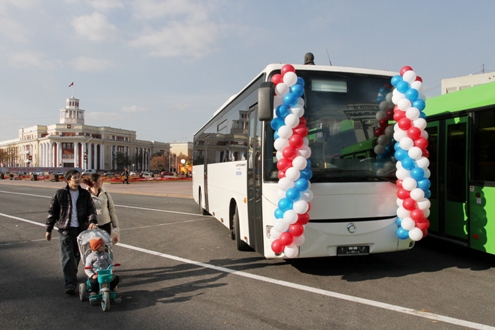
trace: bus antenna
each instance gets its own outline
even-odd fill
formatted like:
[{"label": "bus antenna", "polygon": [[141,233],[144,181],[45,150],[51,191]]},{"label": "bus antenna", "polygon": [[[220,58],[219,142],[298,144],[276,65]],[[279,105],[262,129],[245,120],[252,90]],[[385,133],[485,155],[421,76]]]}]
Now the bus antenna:
[{"label": "bus antenna", "polygon": [[330,66],[332,66],[332,62],[331,62],[328,50],[328,48],[326,48],[327,56],[328,57]]}]

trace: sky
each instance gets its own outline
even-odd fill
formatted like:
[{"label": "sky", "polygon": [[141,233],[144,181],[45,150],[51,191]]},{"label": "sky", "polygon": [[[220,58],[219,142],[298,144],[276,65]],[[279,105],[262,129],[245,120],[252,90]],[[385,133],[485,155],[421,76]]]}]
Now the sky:
[{"label": "sky", "polygon": [[80,100],[80,108],[85,110],[85,125],[106,126],[137,131],[137,139],[172,143],[192,140],[194,134],[230,96],[237,93],[270,63],[302,64],[306,52],[313,52],[316,64],[397,71],[407,64],[423,79],[426,98],[440,95],[441,79],[495,71],[495,0],[424,0],[408,1],[386,0],[251,0],[247,1],[223,0],[0,0],[0,141],[18,138],[20,128],[59,123],[59,110],[65,107],[66,99],[73,96]]}]

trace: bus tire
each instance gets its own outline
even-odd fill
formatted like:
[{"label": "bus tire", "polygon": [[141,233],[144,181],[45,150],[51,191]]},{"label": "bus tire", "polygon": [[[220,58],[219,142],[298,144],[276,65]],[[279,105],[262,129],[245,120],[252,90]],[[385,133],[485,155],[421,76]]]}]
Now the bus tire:
[{"label": "bus tire", "polygon": [[208,213],[202,206],[202,201],[201,188],[199,191],[198,202],[199,208],[198,208],[200,216],[201,215],[207,215]]},{"label": "bus tire", "polygon": [[235,232],[235,236],[237,248],[240,251],[252,251],[252,249],[245,241],[241,240],[238,210],[237,206],[236,206],[234,215],[233,216],[234,228]]}]

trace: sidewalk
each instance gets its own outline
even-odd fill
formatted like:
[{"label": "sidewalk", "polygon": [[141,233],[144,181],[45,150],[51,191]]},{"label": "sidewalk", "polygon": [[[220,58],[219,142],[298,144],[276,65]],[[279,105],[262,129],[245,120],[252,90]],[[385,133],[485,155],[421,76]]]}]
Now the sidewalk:
[{"label": "sidewalk", "polygon": [[[171,181],[152,181],[148,182],[133,182],[129,184],[115,183],[104,183],[103,188],[111,193],[147,195],[150,196],[158,196],[180,198],[193,198],[192,191],[192,182],[190,181],[183,182]],[[8,185],[27,186],[43,188],[50,188],[55,190],[66,186],[65,182],[35,181],[14,180],[4,179],[0,181],[0,185]],[[82,188],[87,185],[81,184]]]}]

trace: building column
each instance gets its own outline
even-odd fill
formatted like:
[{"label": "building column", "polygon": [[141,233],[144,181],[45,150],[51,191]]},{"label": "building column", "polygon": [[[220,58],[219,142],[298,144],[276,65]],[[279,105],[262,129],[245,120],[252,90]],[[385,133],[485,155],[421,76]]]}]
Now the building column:
[{"label": "building column", "polygon": [[100,168],[103,170],[105,170],[105,146],[106,145],[102,144],[100,146]]},{"label": "building column", "polygon": [[56,144],[57,150],[57,157],[56,162],[54,166],[58,166],[63,167],[62,151],[62,144],[61,142],[57,142]]},{"label": "building column", "polygon": [[[82,163],[82,168],[85,170],[87,170],[87,153],[86,142],[83,142],[82,145],[81,155]],[[86,158],[85,160],[85,156],[86,154]]]},{"label": "building column", "polygon": [[88,153],[87,158],[88,164],[87,162],[88,166],[88,169],[93,169],[92,160],[92,151],[93,147],[92,149],[93,144],[91,143],[89,143],[88,146]]}]

